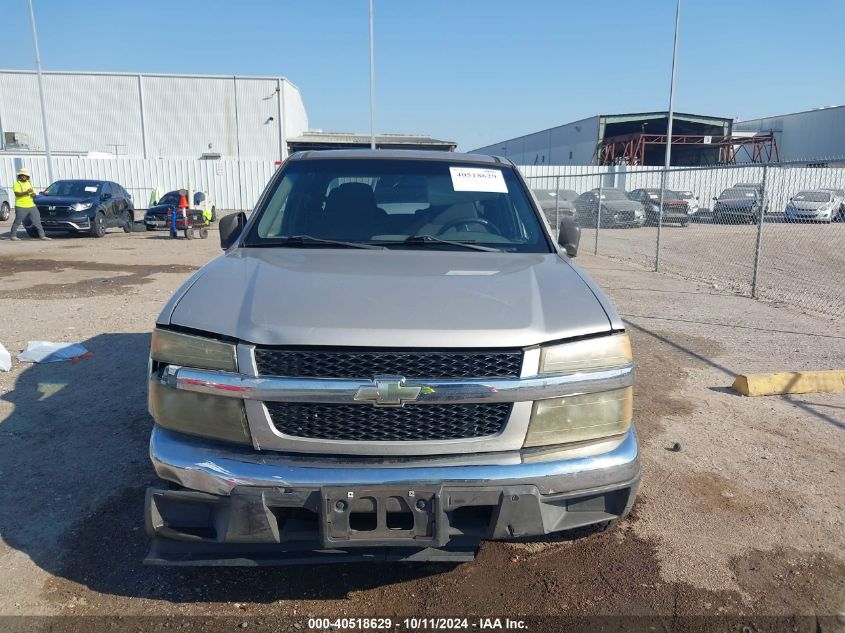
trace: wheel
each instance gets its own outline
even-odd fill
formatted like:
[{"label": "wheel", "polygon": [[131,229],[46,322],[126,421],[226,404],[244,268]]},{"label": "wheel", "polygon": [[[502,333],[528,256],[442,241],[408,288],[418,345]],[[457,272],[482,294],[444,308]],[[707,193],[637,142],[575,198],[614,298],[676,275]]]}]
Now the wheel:
[{"label": "wheel", "polygon": [[92,220],[91,219],[92,225],[90,231],[91,236],[96,238],[100,238],[104,236],[106,232],[106,228],[105,217],[102,212],[97,212]]},{"label": "wheel", "polygon": [[31,227],[25,227],[26,232],[30,238],[38,238],[40,237],[38,232],[36,228],[29,226]]},{"label": "wheel", "polygon": [[193,229],[189,227],[184,230],[184,237],[190,240],[194,238],[194,231]]},{"label": "wheel", "polygon": [[129,233],[133,232],[134,228],[134,220],[130,212],[125,212],[123,220],[123,229],[125,233]]},{"label": "wheel", "polygon": [[199,230],[199,235],[201,239],[207,239],[208,237],[208,230],[205,226]]},{"label": "wheel", "polygon": [[0,221],[5,221],[9,219],[10,215],[10,207],[7,202],[3,202],[0,206]]}]

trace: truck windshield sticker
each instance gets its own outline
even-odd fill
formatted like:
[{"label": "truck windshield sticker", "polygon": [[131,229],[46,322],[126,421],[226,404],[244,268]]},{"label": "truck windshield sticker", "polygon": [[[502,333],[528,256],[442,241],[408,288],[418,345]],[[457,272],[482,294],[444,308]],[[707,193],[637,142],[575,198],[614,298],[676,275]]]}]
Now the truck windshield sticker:
[{"label": "truck windshield sticker", "polygon": [[87,192],[91,192],[93,193],[97,191],[97,186],[85,186],[84,189]]},{"label": "truck windshield sticker", "polygon": [[496,192],[501,193],[508,193],[507,186],[501,170],[495,169],[460,167],[449,167],[454,191]]}]

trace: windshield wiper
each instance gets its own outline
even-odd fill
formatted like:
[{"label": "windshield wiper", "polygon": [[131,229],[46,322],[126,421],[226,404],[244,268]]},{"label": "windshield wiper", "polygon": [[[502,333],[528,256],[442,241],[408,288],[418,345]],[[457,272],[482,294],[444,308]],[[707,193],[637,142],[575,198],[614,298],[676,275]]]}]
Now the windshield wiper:
[{"label": "windshield wiper", "polygon": [[457,246],[469,249],[490,252],[501,252],[501,249],[479,245],[471,241],[465,241],[447,240],[429,235],[415,235],[407,238],[401,242],[395,242],[400,244],[425,245],[439,243]]},{"label": "windshield wiper", "polygon": [[282,242],[280,246],[292,246],[310,244],[323,244],[351,248],[357,248],[374,250],[385,250],[385,247],[359,242],[355,242],[336,240],[318,238],[307,235],[296,235],[285,238]]}]

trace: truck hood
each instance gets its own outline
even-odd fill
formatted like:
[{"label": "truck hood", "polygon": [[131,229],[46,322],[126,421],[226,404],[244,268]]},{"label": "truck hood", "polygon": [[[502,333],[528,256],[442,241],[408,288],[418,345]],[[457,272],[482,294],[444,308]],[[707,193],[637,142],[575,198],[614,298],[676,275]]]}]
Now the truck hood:
[{"label": "truck hood", "polygon": [[200,270],[171,301],[159,317],[159,322],[231,337],[254,344],[397,347],[514,347],[609,331],[612,323],[596,295],[569,263],[556,254],[527,254],[441,251],[260,248],[239,248],[217,257]]}]

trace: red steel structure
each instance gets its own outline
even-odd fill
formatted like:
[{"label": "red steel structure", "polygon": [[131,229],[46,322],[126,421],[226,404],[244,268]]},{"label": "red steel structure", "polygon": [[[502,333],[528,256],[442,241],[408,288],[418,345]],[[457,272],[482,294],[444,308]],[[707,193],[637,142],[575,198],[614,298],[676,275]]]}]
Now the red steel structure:
[{"label": "red steel structure", "polygon": [[[686,146],[695,146],[718,149],[718,160],[716,164],[736,164],[738,156],[744,155],[750,163],[779,162],[778,145],[773,133],[765,133],[752,136],[680,135],[672,135],[671,147]],[[601,165],[645,165],[646,146],[653,145],[666,146],[667,136],[662,134],[635,133],[610,137],[599,143],[596,149],[597,163]]]}]

